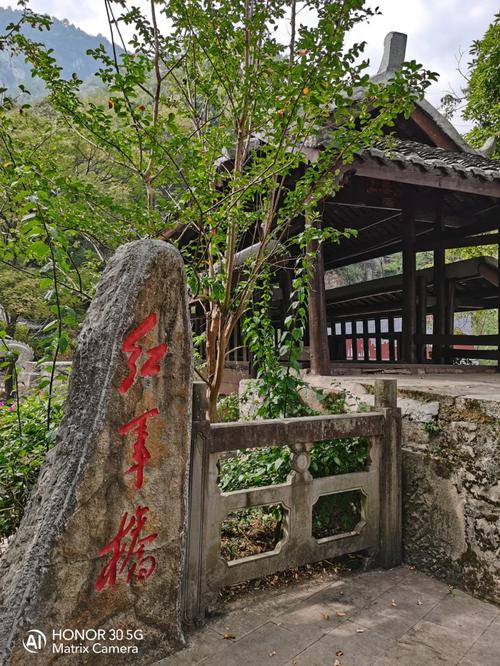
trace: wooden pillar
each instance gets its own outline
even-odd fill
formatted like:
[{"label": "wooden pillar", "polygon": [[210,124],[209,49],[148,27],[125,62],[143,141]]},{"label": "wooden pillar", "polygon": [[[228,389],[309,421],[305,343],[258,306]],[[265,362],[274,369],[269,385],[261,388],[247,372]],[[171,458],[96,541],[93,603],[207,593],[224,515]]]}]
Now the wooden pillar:
[{"label": "wooden pillar", "polygon": [[[436,235],[438,239],[437,244],[434,250],[434,269],[433,273],[434,289],[434,293],[436,300],[433,321],[433,335],[444,336],[446,331],[446,277],[445,248],[442,242],[442,237],[445,227],[443,219],[442,201],[441,196],[437,201],[436,205],[435,222],[434,226]],[[438,344],[433,344],[433,350],[432,354],[434,363],[443,363],[444,359],[442,346]]]},{"label": "wooden pillar", "polygon": [[[417,331],[418,335],[426,335],[427,309],[427,287],[425,277],[421,276],[417,278],[418,305],[417,322]],[[426,347],[425,343],[420,343],[417,347],[417,363],[426,363]]]},{"label": "wooden pillar", "polygon": [[[497,362],[497,372],[500,372],[500,242],[498,245],[498,281],[497,279],[498,284],[497,305],[498,310],[497,327]],[[500,222],[499,224],[498,230],[499,232],[499,239],[500,237]]]},{"label": "wooden pillar", "polygon": [[452,280],[446,280],[445,286],[446,288],[445,316],[445,335],[454,335],[454,325],[455,303],[455,282]]},{"label": "wooden pillar", "polygon": [[[445,331],[445,335],[450,336],[454,335],[455,295],[455,282],[452,280],[445,280],[445,292],[446,296],[445,305],[445,322],[444,327]],[[452,358],[448,352],[452,345],[447,343],[442,349],[443,362],[450,363]]]},{"label": "wooden pillar", "polygon": [[382,362],[382,347],[381,336],[381,320],[380,315],[376,315],[375,322],[375,329],[376,351],[376,359],[375,359],[378,363]]},{"label": "wooden pillar", "polygon": [[407,363],[416,363],[416,348],[415,343],[416,327],[416,307],[417,299],[416,276],[416,254],[415,247],[416,239],[414,206],[411,197],[406,208],[403,209],[402,214],[403,266],[403,306],[402,329],[402,347],[401,360]]},{"label": "wooden pillar", "polygon": [[317,254],[312,271],[312,275],[309,294],[309,334],[310,368],[312,374],[323,375],[331,375],[331,366],[328,342],[324,266],[323,248],[318,246],[317,241],[312,241],[310,249]]}]

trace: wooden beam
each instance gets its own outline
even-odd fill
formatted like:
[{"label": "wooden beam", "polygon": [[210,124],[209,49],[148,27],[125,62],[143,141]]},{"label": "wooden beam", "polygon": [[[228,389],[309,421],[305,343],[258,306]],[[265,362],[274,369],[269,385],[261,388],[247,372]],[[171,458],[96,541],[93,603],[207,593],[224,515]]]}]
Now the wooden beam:
[{"label": "wooden beam", "polygon": [[488,181],[472,175],[466,177],[455,173],[445,173],[438,168],[423,170],[413,165],[402,167],[393,162],[381,163],[374,159],[366,157],[362,159],[358,157],[349,168],[355,175],[385,181],[390,181],[438,189],[492,197],[500,199],[500,180]]},{"label": "wooden beam", "polygon": [[498,350],[479,350],[457,349],[450,349],[448,352],[448,356],[455,358],[465,358],[487,360],[496,360],[498,357]]},{"label": "wooden beam", "polygon": [[497,244],[500,239],[500,234],[495,233],[493,234],[475,236],[471,236],[463,238],[458,238],[454,240],[430,240],[424,239],[416,242],[416,248],[418,252],[429,251],[437,247],[444,249],[449,249],[467,247],[474,247],[492,245]]},{"label": "wooden beam", "polygon": [[435,121],[426,114],[422,109],[417,106],[415,106],[411,114],[411,120],[423,131],[425,135],[435,143],[435,145],[441,148],[455,152],[462,152],[461,147],[457,144],[445,133],[439,128]]},{"label": "wooden beam", "polygon": [[[434,272],[433,282],[434,288],[434,294],[436,298],[436,306],[434,310],[433,325],[433,335],[445,335],[446,309],[446,275],[445,252],[443,247],[439,246],[434,249],[434,262],[433,260]],[[442,199],[440,196],[436,201],[435,235],[439,237],[444,233],[444,227],[442,211],[443,205]],[[442,348],[436,342],[433,346],[432,357],[434,363],[443,363]]]},{"label": "wooden beam", "polygon": [[408,363],[416,363],[416,351],[414,342],[417,326],[416,314],[417,294],[416,271],[415,234],[415,219],[413,201],[410,193],[408,193],[409,199],[407,206],[402,212],[403,265],[403,310],[401,359]]},{"label": "wooden beam", "polygon": [[449,346],[458,345],[491,346],[495,346],[499,344],[499,340],[497,335],[487,335],[449,334],[436,336],[432,334],[425,334],[421,335],[417,335],[416,338],[417,342],[425,344],[432,344],[434,341],[441,345],[445,345]]},{"label": "wooden beam", "polygon": [[[496,270],[492,267],[488,266],[480,266],[480,275],[488,281],[495,286],[499,286],[500,281],[499,276],[500,271]],[[500,246],[500,233],[498,235],[498,240]],[[500,328],[499,331],[500,334]]]},{"label": "wooden beam", "polygon": [[312,374],[321,375],[331,375],[331,366],[328,339],[327,326],[324,259],[322,246],[318,247],[318,241],[312,241],[309,248],[310,252],[317,253],[315,257],[309,294],[309,334],[310,368]]}]

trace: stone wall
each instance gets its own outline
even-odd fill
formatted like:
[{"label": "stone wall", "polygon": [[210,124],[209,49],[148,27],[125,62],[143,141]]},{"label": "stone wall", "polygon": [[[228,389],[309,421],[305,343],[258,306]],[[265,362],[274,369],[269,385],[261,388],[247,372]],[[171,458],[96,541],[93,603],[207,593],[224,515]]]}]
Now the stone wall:
[{"label": "stone wall", "polygon": [[435,404],[439,412],[429,421],[423,422],[413,413],[407,413],[403,421],[404,552],[406,561],[476,595],[496,602],[500,602],[500,483],[499,479],[500,419],[500,406],[499,402],[462,397],[432,396],[432,400],[420,393],[415,401],[416,405]]},{"label": "stone wall", "polygon": [[[500,602],[500,377],[486,379],[477,377],[431,379],[427,377],[409,377],[398,377],[398,403],[403,413],[403,548],[406,562],[482,598]],[[308,382],[326,392],[346,391],[348,407],[355,411],[362,404],[373,405],[373,379],[365,377],[336,378],[307,376]]]}]

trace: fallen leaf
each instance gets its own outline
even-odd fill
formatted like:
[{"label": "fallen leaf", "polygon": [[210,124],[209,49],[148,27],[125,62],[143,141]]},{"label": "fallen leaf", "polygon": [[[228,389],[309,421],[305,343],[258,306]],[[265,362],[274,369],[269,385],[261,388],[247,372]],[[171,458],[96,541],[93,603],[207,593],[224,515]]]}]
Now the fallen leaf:
[{"label": "fallen leaf", "polygon": [[223,636],[224,639],[227,640],[231,640],[236,638],[236,636],[235,635],[231,633],[226,631]]},{"label": "fallen leaf", "polygon": [[346,616],[346,613],[342,611],[336,611],[336,616],[338,617],[342,617]]},{"label": "fallen leaf", "polygon": [[324,620],[329,620],[329,615],[326,611],[322,613],[322,616]]},{"label": "fallen leaf", "polygon": [[356,633],[364,633],[365,630],[362,628],[357,628],[356,631]]}]

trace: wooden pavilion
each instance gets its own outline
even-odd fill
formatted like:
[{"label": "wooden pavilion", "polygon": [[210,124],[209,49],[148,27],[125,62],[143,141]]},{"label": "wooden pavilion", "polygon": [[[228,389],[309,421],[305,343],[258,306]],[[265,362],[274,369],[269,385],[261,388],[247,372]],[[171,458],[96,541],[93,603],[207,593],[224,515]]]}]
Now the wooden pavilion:
[{"label": "wooden pavilion", "polygon": [[[485,256],[451,263],[445,266],[446,297],[445,310],[445,335],[439,337],[431,333],[437,302],[437,294],[433,267],[417,271],[417,332],[415,337],[417,362],[422,363],[437,360],[448,363],[456,359],[497,359],[497,350],[476,348],[494,346],[499,342],[496,335],[470,336],[469,331],[470,318],[462,317],[462,333],[455,335],[456,319],[455,314],[468,313],[496,308],[498,301],[498,264],[497,259]],[[326,305],[330,359],[333,363],[369,361],[379,363],[394,363],[401,359],[403,296],[403,276],[398,274],[390,276],[326,290]]]},{"label": "wooden pavilion", "polygon": [[[486,340],[470,336],[455,338],[451,321],[456,280],[448,278],[455,269],[445,263],[445,249],[472,246],[498,245],[500,241],[500,163],[469,147],[449,122],[428,101],[422,100],[416,106],[410,118],[397,120],[394,142],[363,151],[343,173],[343,186],[333,199],[323,202],[322,224],[340,229],[356,229],[358,234],[335,245],[324,246],[318,259],[309,308],[309,347],[311,372],[329,375],[336,345],[335,337],[345,335],[334,326],[337,316],[333,302],[328,302],[325,284],[325,271],[398,252],[402,253],[400,308],[402,323],[399,354],[394,360],[410,364],[426,361],[421,350],[424,342],[434,346],[433,362],[442,363],[450,360],[450,354],[443,351],[459,344],[496,346],[498,351],[470,352],[469,357],[495,358],[500,366],[500,335],[491,336]],[[389,76],[404,60],[406,35],[391,32],[386,38],[379,80]],[[416,253],[423,251],[433,251],[432,284],[433,331],[429,336],[422,327],[423,312],[429,312],[427,272],[425,280],[417,272]],[[490,263],[487,267],[490,280],[488,307],[500,309],[500,297],[498,264]],[[471,310],[484,306],[481,292],[476,289],[469,304]],[[323,145],[319,142],[309,149],[309,158],[315,160]],[[343,309],[342,316],[355,319],[358,313],[353,299],[350,313]]]},{"label": "wooden pavilion", "polygon": [[[397,277],[397,315],[402,323],[400,331],[387,330],[393,352],[390,360],[405,364],[426,363],[428,359],[424,351],[426,345],[433,345],[432,362],[444,364],[453,361],[455,345],[470,346],[468,357],[494,359],[500,369],[500,336],[454,336],[452,317],[454,310],[464,310],[458,272],[469,271],[466,305],[472,310],[486,307],[500,310],[499,270],[497,261],[485,259],[465,265],[446,265],[445,249],[473,246],[498,246],[500,242],[500,162],[489,159],[486,153],[472,149],[450,123],[425,99],[416,104],[409,119],[398,118],[390,140],[362,152],[341,172],[341,190],[322,204],[322,225],[340,229],[355,229],[358,234],[335,244],[325,244],[319,252],[309,300],[309,327],[308,344],[311,373],[330,375],[332,362],[345,359],[339,351],[346,337],[345,322],[367,321],[361,333],[363,340],[380,337],[382,319],[394,320],[394,304],[382,297],[391,290],[392,279],[342,287],[342,294],[353,294],[340,303],[325,287],[325,272],[394,253],[402,253],[402,275]],[[385,40],[382,62],[375,80],[384,81],[391,77],[404,61],[407,35],[389,32]],[[273,307],[273,318],[278,329],[286,312],[290,278],[285,273],[277,276],[280,284]],[[361,308],[356,296],[364,290],[369,297],[373,289],[378,293],[377,315]],[[247,362],[249,358],[236,329],[229,361]],[[306,159],[315,161],[328,140],[326,134],[304,150]],[[417,252],[432,251],[433,267],[422,274],[417,271]],[[481,269],[487,272],[487,278],[475,283],[474,271]],[[428,314],[432,314],[432,333],[427,333],[423,321]],[[474,348],[481,345],[497,348],[479,352]],[[363,354],[365,363],[374,362],[369,354]],[[487,282],[487,298],[483,292]]]}]

